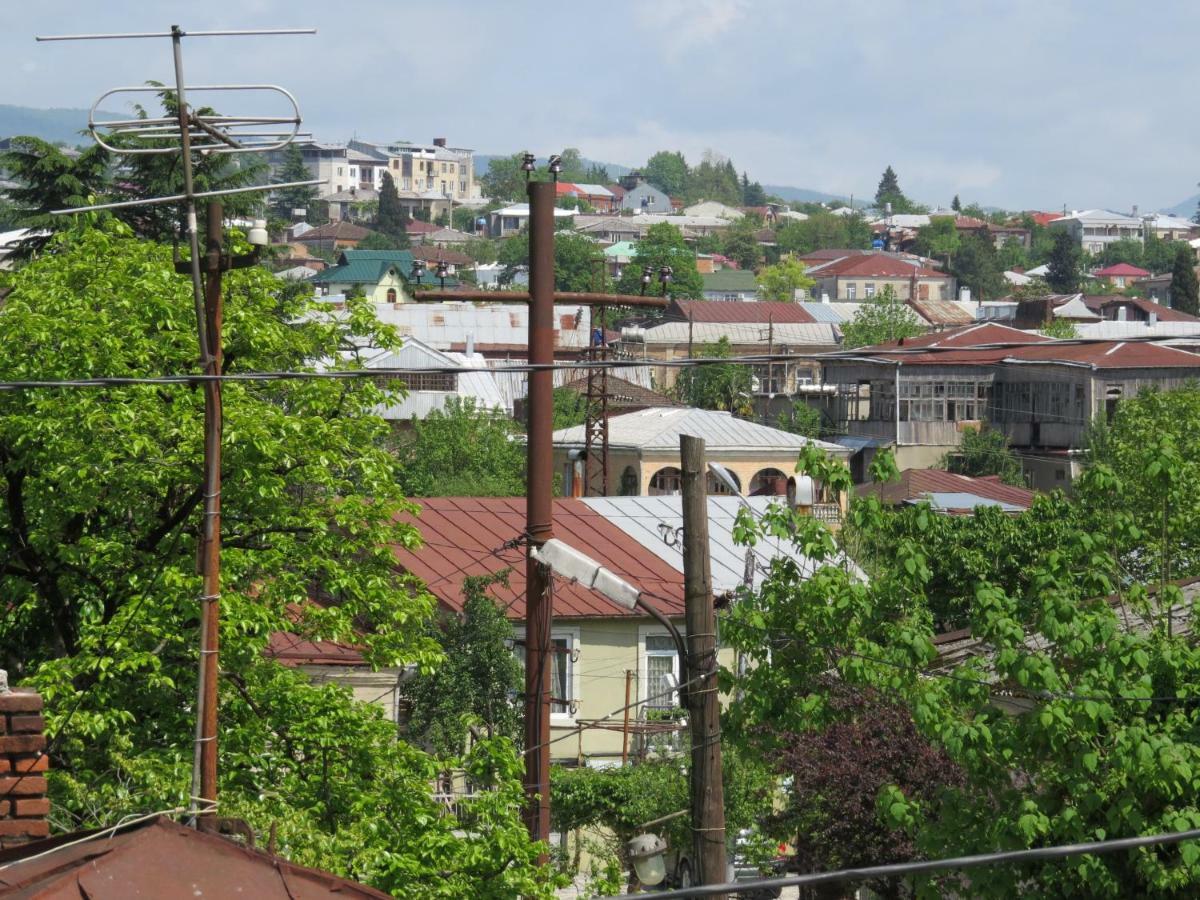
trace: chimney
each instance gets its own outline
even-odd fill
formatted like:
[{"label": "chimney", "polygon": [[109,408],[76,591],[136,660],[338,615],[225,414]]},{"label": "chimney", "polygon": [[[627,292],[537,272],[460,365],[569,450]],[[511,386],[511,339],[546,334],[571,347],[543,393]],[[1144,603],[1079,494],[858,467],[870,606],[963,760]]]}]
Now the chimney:
[{"label": "chimney", "polygon": [[447,139],[444,137],[435,137],[433,140],[433,146],[445,148],[447,145]]},{"label": "chimney", "polygon": [[36,692],[8,689],[6,672],[0,669],[0,796],[5,797],[0,803],[0,850],[48,837],[49,801],[46,797],[46,772],[49,760],[44,753],[47,743],[44,735],[43,700]]},{"label": "chimney", "polygon": [[1122,322],[1127,321],[1127,307],[1123,305],[1119,305],[1117,309],[1117,321]]},{"label": "chimney", "polygon": [[969,287],[962,286],[959,290],[959,298],[960,302],[968,303],[971,302],[971,291]]},{"label": "chimney", "polygon": [[1148,316],[1147,323],[1148,327],[1152,328],[1156,326],[1158,321],[1158,315],[1156,311],[1151,311]]}]

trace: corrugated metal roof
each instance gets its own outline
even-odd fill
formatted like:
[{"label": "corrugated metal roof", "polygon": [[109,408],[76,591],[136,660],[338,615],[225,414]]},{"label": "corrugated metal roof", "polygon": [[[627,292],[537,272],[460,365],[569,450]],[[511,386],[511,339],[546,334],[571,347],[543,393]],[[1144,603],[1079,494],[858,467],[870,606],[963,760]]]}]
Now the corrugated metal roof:
[{"label": "corrugated metal roof", "polygon": [[702,275],[703,291],[738,291],[757,292],[757,280],[754,271],[735,269],[724,269]]},{"label": "corrugated metal roof", "polygon": [[1190,320],[1161,320],[1152,325],[1145,321],[1115,321],[1109,320],[1092,323],[1083,323],[1076,325],[1076,330],[1080,338],[1107,340],[1128,340],[1133,339],[1183,337],[1200,335],[1200,321]]},{"label": "corrugated metal roof", "polygon": [[770,326],[766,323],[729,323],[697,322],[693,325],[686,322],[666,322],[644,329],[644,344],[686,344],[690,339],[695,345],[718,342],[724,336],[734,345],[766,345],[772,341],[777,346],[807,345],[816,348],[832,348],[838,346],[838,326],[830,323],[781,323]]},{"label": "corrugated metal roof", "polygon": [[434,410],[442,410],[451,397],[474,400],[478,408],[511,411],[511,402],[507,403],[487,362],[481,355],[439,351],[410,336],[399,349],[378,354],[365,363],[366,368],[376,369],[469,366],[480,370],[457,374],[457,391],[421,390],[408,389],[407,395],[397,403],[376,410],[376,414],[387,420],[407,420],[424,417]]},{"label": "corrugated metal roof", "polygon": [[841,324],[847,319],[831,303],[809,302],[804,302],[796,304],[807,312],[813,321],[818,323]]},{"label": "corrugated metal roof", "polygon": [[[787,323],[810,324],[816,321],[800,303],[767,301],[674,300],[668,311],[668,315],[676,313],[693,322],[736,323]],[[749,276],[748,284],[754,283],[754,273],[745,271],[744,276]],[[705,289],[710,290],[708,279],[714,276],[708,274],[705,278]]]},{"label": "corrugated metal roof", "polygon": [[[525,530],[526,498],[426,498],[414,501],[422,507],[419,515],[404,514],[400,517],[418,528],[424,543],[415,549],[393,545],[393,552],[402,569],[421,578],[442,604],[457,611],[463,607],[462,582],[465,576],[496,573],[509,568],[508,587],[496,586],[490,592],[503,604],[510,619],[525,619],[526,562],[524,549],[505,546],[521,537]],[[683,614],[683,581],[677,570],[635,541],[579,499],[555,498],[553,509],[554,536],[578,548],[629,582],[666,599],[656,601],[663,612],[676,617]],[[615,617],[640,615],[622,608],[581,584],[555,579],[553,605],[555,618]]]},{"label": "corrugated metal roof", "polygon": [[951,301],[924,299],[911,299],[906,302],[921,318],[933,325],[966,325],[975,322],[975,317],[961,308]]},{"label": "corrugated metal roof", "polygon": [[[704,439],[707,451],[713,455],[724,452],[762,452],[784,450],[796,451],[811,444],[826,450],[844,453],[846,448],[832,443],[807,438],[774,428],[734,417],[730,413],[686,407],[682,408],[652,408],[609,418],[609,446],[645,450],[660,450],[679,451],[679,436],[685,434]],[[583,425],[554,431],[555,446],[584,446],[585,430]]]},{"label": "corrugated metal roof", "polygon": [[1025,488],[1004,484],[997,476],[975,477],[962,475],[939,469],[909,469],[903,470],[898,481],[887,485],[865,484],[855,488],[859,495],[880,495],[884,503],[897,504],[933,493],[966,493],[1027,509],[1032,503],[1035,493]]},{"label": "corrugated metal roof", "polygon": [[[736,544],[733,535],[733,526],[742,501],[731,496],[709,496],[708,501],[711,576],[714,593],[718,595],[736,590],[744,581],[747,571],[746,559],[748,550],[754,554],[755,562],[751,575],[754,584],[761,584],[763,571],[774,559],[791,559],[803,574],[811,574],[815,567],[813,561],[802,554],[791,541],[773,537],[761,538],[752,549]],[[682,541],[679,536],[682,525],[682,496],[643,496],[639,497],[592,497],[581,501],[604,517],[628,537],[672,567],[683,578]],[[761,516],[777,498],[749,496],[746,500],[756,516]]]},{"label": "corrugated metal roof", "polygon": [[[505,345],[519,348],[523,355],[527,346],[528,330],[528,306],[524,304],[477,304],[453,301],[442,303],[418,303],[376,304],[375,309],[380,320],[397,328],[402,335],[411,336],[438,350],[462,349],[470,335],[477,346]],[[586,348],[590,341],[590,309],[586,307],[573,308],[569,316],[557,314],[554,318],[556,348]],[[574,328],[563,328],[563,318],[569,319]]]},{"label": "corrugated metal roof", "polygon": [[978,507],[987,506],[997,506],[1007,512],[1019,512],[1024,511],[1024,507],[971,493],[963,492],[929,492],[923,496],[936,511],[951,512],[973,510]]},{"label": "corrugated metal roof", "polygon": [[312,900],[323,897],[387,899],[387,894],[330,873],[295,865],[280,857],[245,847],[224,837],[179,825],[164,816],[144,822],[118,828],[102,839],[70,844],[81,837],[100,834],[99,830],[64,835],[0,851],[0,892],[8,896],[127,900],[132,897],[177,897],[182,896],[274,898],[281,900]]}]

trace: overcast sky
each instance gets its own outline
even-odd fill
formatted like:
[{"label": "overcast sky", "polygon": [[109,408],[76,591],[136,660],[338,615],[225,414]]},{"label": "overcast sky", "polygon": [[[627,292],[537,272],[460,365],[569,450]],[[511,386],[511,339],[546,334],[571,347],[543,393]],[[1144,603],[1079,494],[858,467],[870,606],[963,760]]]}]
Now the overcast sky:
[{"label": "overcast sky", "polygon": [[148,40],[37,44],[33,35],[91,31],[154,31],[176,22],[186,29],[316,26],[316,37],[198,38],[184,44],[189,82],[277,82],[296,93],[308,126],[320,139],[430,139],[437,135],[490,154],[530,148],[541,155],[574,145],[590,158],[636,166],[658,149],[679,149],[693,162],[708,148],[725,155],[757,181],[872,196],[882,168],[891,163],[909,197],[947,206],[953,196],[1007,208],[1166,207],[1192,195],[1200,175],[1200,129],[1194,78],[1200,2],[1169,0],[1149,5],[1108,0],[969,0],[887,3],[850,0],[611,0],[601,3],[444,0],[358,0],[343,3],[259,0],[205,4],[171,2],[2,0],[0,103],[34,106],[87,106],[107,87],[171,79],[169,42]]}]

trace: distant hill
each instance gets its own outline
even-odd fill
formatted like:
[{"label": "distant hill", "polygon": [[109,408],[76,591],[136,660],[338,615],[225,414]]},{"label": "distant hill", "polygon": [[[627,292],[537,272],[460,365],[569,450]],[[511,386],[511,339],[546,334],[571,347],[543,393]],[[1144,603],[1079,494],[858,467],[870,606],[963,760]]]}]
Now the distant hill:
[{"label": "distant hill", "polygon": [[[0,138],[28,135],[40,138],[52,143],[63,143],[73,146],[91,144],[90,139],[80,134],[87,126],[88,110],[63,108],[43,109],[0,104]],[[119,114],[99,112],[103,118],[120,118]]]},{"label": "distant hill", "polygon": [[[763,185],[764,189],[768,195],[776,196],[786,201],[826,203],[832,201],[839,202],[849,206],[849,199],[843,195],[836,195],[804,188],[776,185]],[[854,204],[855,208],[862,208],[869,204],[860,199],[855,199]]]},{"label": "distant hill", "polygon": [[1190,219],[1197,213],[1197,209],[1200,204],[1200,194],[1196,194],[1182,201],[1176,205],[1162,211],[1169,214],[1179,216],[1183,218]]}]

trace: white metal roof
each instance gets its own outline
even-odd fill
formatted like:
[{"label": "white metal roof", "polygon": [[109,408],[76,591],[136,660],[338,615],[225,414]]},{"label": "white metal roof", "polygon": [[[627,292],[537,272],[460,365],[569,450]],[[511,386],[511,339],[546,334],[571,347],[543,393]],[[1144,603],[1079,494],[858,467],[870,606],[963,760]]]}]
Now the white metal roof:
[{"label": "white metal roof", "polygon": [[1106,320],[1101,322],[1076,324],[1076,330],[1081,338],[1108,340],[1127,340],[1133,338],[1156,338],[1187,337],[1200,335],[1200,322],[1190,321],[1159,321],[1152,325],[1147,322],[1119,321]]},{"label": "white metal roof", "polygon": [[[817,566],[790,541],[775,537],[761,537],[752,549],[738,545],[733,538],[733,526],[742,500],[729,496],[709,496],[708,501],[708,524],[713,593],[722,594],[736,590],[750,574],[754,586],[761,585],[765,570],[775,560],[790,559],[803,575],[811,575]],[[586,497],[582,501],[642,546],[680,572],[683,571],[681,530],[682,526],[682,498],[678,496],[640,496],[636,497]],[[770,506],[781,499],[773,497],[744,497],[755,516],[762,516]],[[754,555],[754,566],[747,572],[747,552]]]},{"label": "white metal roof", "polygon": [[[493,211],[491,215],[496,216],[519,217],[529,217],[529,203],[518,203]],[[557,208],[553,209],[555,217],[574,217],[577,213],[573,210],[568,210]]]},{"label": "white metal roof", "polygon": [[1051,220],[1050,224],[1072,220],[1077,220],[1083,222],[1101,222],[1141,227],[1142,223],[1140,219],[1123,214],[1104,209],[1088,209],[1090,210],[1075,211],[1070,214]]},{"label": "white metal roof", "polygon": [[[466,343],[469,336],[476,345],[509,345],[525,348],[528,337],[528,306],[524,304],[489,303],[477,305],[473,303],[455,301],[443,303],[421,303],[373,304],[380,321],[395,327],[401,335],[414,337],[432,348],[445,351]],[[590,339],[590,309],[585,307],[557,309],[554,321],[556,346],[560,348],[587,347]]]},{"label": "white metal roof", "polygon": [[413,338],[407,338],[400,348],[381,353],[365,362],[366,367],[372,369],[468,366],[480,371],[457,374],[457,391],[409,390],[406,396],[396,403],[376,411],[382,418],[390,420],[406,420],[425,417],[430,411],[443,409],[450,398],[474,399],[477,407],[511,412],[511,404],[506,404],[495,378],[481,355],[439,351]]},{"label": "white metal roof", "polygon": [[[811,444],[830,452],[845,454],[846,449],[840,445],[807,438],[774,428],[734,417],[730,413],[686,407],[654,407],[645,410],[609,417],[609,447],[678,452],[680,435],[684,434],[702,438],[709,453],[760,452],[785,450],[796,451]],[[581,425],[554,431],[554,444],[561,446],[584,446],[586,429]]]},{"label": "white metal roof", "polygon": [[730,323],[708,322],[665,322],[644,329],[645,344],[682,344],[688,342],[691,328],[690,338],[693,344],[714,343],[726,336],[734,344],[760,344],[765,348],[770,340],[774,345],[813,345],[826,347],[838,344],[836,326],[829,322],[801,323],[777,323],[772,328],[766,323]]}]

